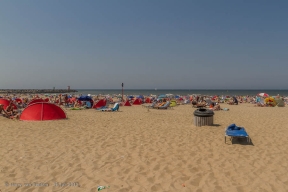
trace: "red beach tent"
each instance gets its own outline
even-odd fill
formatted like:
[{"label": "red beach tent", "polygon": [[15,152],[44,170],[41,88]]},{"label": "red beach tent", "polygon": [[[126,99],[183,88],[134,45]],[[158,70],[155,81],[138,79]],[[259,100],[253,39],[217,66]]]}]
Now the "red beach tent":
[{"label": "red beach tent", "polygon": [[0,98],[0,104],[3,104],[5,110],[8,106],[9,106],[10,102],[12,102],[12,104],[15,110],[16,108],[17,110],[17,106],[11,101],[7,100],[9,99]]},{"label": "red beach tent", "polygon": [[18,98],[16,98],[15,101],[20,104],[23,102],[22,99]]},{"label": "red beach tent", "polygon": [[61,107],[58,106],[52,103],[42,102],[38,102],[40,103],[35,103],[30,105],[24,109],[20,116],[20,120],[27,121],[35,121],[54,120],[65,119],[67,118],[66,114]]},{"label": "red beach tent", "polygon": [[133,103],[133,105],[141,105],[142,104],[142,100],[139,98],[137,98]]},{"label": "red beach tent", "polygon": [[34,103],[42,102],[46,102],[41,98],[37,98],[39,99],[34,99],[29,102],[28,105],[30,105]]},{"label": "red beach tent", "polygon": [[148,97],[145,99],[145,103],[152,103],[151,100],[152,99]]},{"label": "red beach tent", "polygon": [[92,108],[97,108],[95,109],[100,108],[101,108],[105,106],[106,106],[107,102],[107,100],[106,99],[103,99],[99,100],[96,104],[95,102],[95,106],[94,104]]},{"label": "red beach tent", "polygon": [[132,106],[130,102],[128,101],[130,100],[126,100],[126,103],[125,101],[124,106]]}]

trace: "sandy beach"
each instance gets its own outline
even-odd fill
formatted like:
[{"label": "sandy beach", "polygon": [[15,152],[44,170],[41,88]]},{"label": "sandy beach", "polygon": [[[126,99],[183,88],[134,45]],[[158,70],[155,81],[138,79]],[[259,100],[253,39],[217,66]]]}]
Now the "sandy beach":
[{"label": "sandy beach", "polygon": [[[64,109],[68,116],[67,120],[35,122],[28,122],[13,120],[1,117],[0,154],[0,192],[49,192],[53,191],[82,192],[90,192],[97,191],[98,186],[110,186],[102,192],[124,192],[131,191],[135,192],[148,191],[211,192],[215,191],[234,192],[283,192],[288,191],[288,145],[287,141],[288,129],[287,107],[255,107],[251,104],[242,104],[234,106],[221,103],[221,107],[228,107],[230,111],[215,111],[214,120],[214,126],[197,127],[193,125],[193,113],[195,109],[188,105],[182,105],[166,110],[147,109],[140,106],[120,107],[120,112],[101,112],[91,109],[75,111]],[[237,140],[224,143],[224,129],[232,123],[245,127],[252,140],[253,145],[249,145]]]}]

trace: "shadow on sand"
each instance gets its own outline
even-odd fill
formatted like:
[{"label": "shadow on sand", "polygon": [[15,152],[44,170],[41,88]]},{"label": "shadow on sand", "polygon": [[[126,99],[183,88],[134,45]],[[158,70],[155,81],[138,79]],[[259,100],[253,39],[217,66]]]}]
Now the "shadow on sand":
[{"label": "shadow on sand", "polygon": [[227,137],[226,140],[226,144],[235,145],[233,144],[245,145],[249,145],[254,146],[254,145],[251,138],[248,139],[243,137],[236,137],[230,138],[232,137]]},{"label": "shadow on sand", "polygon": [[222,126],[219,124],[212,124],[214,125],[210,125],[216,127]]}]

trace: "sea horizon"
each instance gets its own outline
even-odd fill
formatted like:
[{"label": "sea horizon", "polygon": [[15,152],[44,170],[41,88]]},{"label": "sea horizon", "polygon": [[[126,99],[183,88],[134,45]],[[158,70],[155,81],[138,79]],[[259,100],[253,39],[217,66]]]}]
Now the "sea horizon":
[{"label": "sea horizon", "polygon": [[[245,95],[254,96],[258,94],[263,92],[273,96],[275,95],[288,96],[288,89],[123,89],[123,94],[126,95],[159,95],[164,94],[185,95],[199,94],[204,95]],[[78,91],[77,95],[78,94],[89,94],[93,95],[104,94],[111,94],[109,95],[118,94],[122,94],[122,89],[74,89]]]},{"label": "sea horizon", "polygon": [[[209,96],[218,95],[243,96],[254,96],[258,94],[259,93],[266,93],[271,96],[275,96],[279,94],[281,96],[287,97],[288,95],[288,89],[156,89],[158,88],[150,89],[125,89],[124,87],[123,91],[123,95],[146,95],[144,96],[155,95],[169,94],[178,95],[191,95],[195,94],[200,95],[211,95]],[[117,95],[122,94],[122,89],[117,88],[119,89],[72,89],[70,90],[75,90],[78,92],[68,92],[68,89],[54,89],[57,90],[61,90],[63,91],[58,93],[65,93],[64,90],[67,90],[68,95],[69,94],[73,94],[80,95],[78,94],[86,95],[90,94],[91,95]],[[12,90],[50,90],[48,89],[9,89]],[[57,93],[59,92],[55,92],[53,93]]]}]

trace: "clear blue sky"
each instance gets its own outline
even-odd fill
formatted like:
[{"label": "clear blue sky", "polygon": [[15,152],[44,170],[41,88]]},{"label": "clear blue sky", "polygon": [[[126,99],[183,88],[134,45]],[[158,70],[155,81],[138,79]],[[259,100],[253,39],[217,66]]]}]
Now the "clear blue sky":
[{"label": "clear blue sky", "polygon": [[66,88],[68,84],[73,88],[93,88],[97,89],[106,88],[120,88],[123,81],[126,88],[191,89],[232,89],[263,89],[270,88],[288,89],[288,0],[282,0],[109,0],[22,0],[1,0],[0,5],[0,64],[1,68],[0,83],[0,88]]}]

